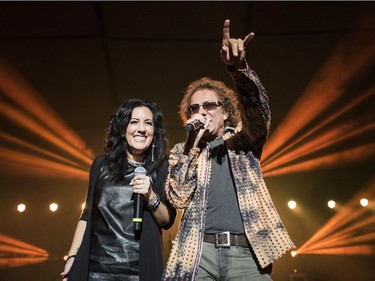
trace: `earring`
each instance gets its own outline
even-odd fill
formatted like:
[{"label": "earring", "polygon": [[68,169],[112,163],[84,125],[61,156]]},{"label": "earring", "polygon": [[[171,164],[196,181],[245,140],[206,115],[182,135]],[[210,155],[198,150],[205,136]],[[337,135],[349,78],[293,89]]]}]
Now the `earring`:
[{"label": "earring", "polygon": [[152,162],[154,162],[154,151],[155,145],[153,142],[152,147],[152,153],[151,158],[152,156],[151,161]]}]

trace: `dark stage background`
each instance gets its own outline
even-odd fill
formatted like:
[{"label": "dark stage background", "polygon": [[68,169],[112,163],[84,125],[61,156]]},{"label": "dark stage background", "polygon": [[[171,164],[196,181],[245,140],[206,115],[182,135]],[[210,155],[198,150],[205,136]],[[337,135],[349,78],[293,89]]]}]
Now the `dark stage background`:
[{"label": "dark stage background", "polygon": [[[334,135],[327,135],[327,141],[332,143],[305,155],[299,162],[323,158],[327,160],[318,165],[308,165],[303,169],[292,170],[290,166],[278,174],[265,174],[266,182],[284,223],[298,248],[339,212],[327,208],[326,201],[334,198],[342,207],[361,191],[366,191],[372,208],[374,192],[374,94],[375,2],[235,2],[179,2],[175,1],[153,2],[0,2],[0,234],[45,250],[49,253],[48,259],[40,263],[12,267],[9,262],[21,254],[11,253],[0,238],[0,281],[60,281],[59,275],[63,267],[62,257],[69,248],[87,188],[87,173],[92,157],[102,153],[103,133],[110,116],[124,100],[134,97],[153,100],[161,106],[166,123],[171,147],[185,137],[177,112],[183,90],[190,81],[206,76],[231,83],[219,58],[223,22],[228,17],[231,21],[231,36],[243,38],[250,30],[257,34],[248,49],[247,60],[260,77],[269,94],[272,113],[271,142],[285,146],[300,134],[314,127],[331,114],[348,104],[350,108],[325,125],[320,132],[339,132]],[[374,280],[374,221],[368,225],[370,239],[357,243],[373,250],[366,254],[306,254],[292,258],[289,253],[275,263],[273,281],[367,281]],[[74,153],[58,142],[64,138],[83,141]],[[168,254],[176,226],[165,234],[165,249]],[[79,164],[72,165],[37,149],[47,150]],[[286,206],[289,199],[297,200],[300,213],[295,212]],[[58,212],[51,213],[47,207],[52,201],[59,204]],[[21,202],[27,205],[26,213],[18,213],[15,207]],[[299,125],[309,110],[316,116]],[[282,138],[292,129],[298,131],[291,139]],[[312,135],[303,141],[318,147]],[[371,92],[359,102],[354,101],[367,91]],[[366,216],[374,218],[374,208]],[[293,276],[294,268],[301,277]],[[299,104],[301,111],[293,111]]]}]

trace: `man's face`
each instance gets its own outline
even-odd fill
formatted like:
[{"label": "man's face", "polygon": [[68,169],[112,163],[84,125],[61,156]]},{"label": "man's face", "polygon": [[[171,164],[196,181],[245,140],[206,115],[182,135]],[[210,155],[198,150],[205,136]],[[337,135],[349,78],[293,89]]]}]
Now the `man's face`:
[{"label": "man's face", "polygon": [[[216,139],[224,134],[224,122],[228,117],[227,113],[223,113],[222,106],[218,105],[220,102],[218,96],[214,90],[208,89],[203,89],[195,92],[191,97],[190,104],[193,105],[199,105],[199,109],[195,112],[191,112],[192,116],[196,114],[202,114],[209,123],[207,129],[202,138],[205,139]],[[203,105],[208,105],[205,109]]]}]

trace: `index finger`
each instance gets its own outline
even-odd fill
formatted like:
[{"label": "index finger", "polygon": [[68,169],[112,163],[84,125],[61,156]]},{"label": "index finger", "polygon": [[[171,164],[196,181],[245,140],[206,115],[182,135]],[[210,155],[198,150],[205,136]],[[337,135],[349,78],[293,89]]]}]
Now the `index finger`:
[{"label": "index finger", "polygon": [[228,19],[226,19],[224,23],[223,30],[223,36],[222,41],[223,45],[227,45],[226,44],[230,38],[230,20]]}]

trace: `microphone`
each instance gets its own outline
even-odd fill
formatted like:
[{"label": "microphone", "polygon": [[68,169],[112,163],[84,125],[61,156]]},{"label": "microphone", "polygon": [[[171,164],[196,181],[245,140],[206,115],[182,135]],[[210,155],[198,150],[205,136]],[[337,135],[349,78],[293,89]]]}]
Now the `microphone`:
[{"label": "microphone", "polygon": [[[134,210],[133,219],[134,227],[134,231],[141,231],[142,227],[143,215],[143,202],[144,200],[142,195],[137,193],[134,193]],[[141,174],[146,175],[146,169],[143,167],[136,167],[134,171],[134,175],[137,175]]]},{"label": "microphone", "polygon": [[193,120],[193,121],[187,124],[186,123],[185,129],[187,132],[191,132],[196,130],[204,126],[204,122],[203,124],[200,120]]}]

